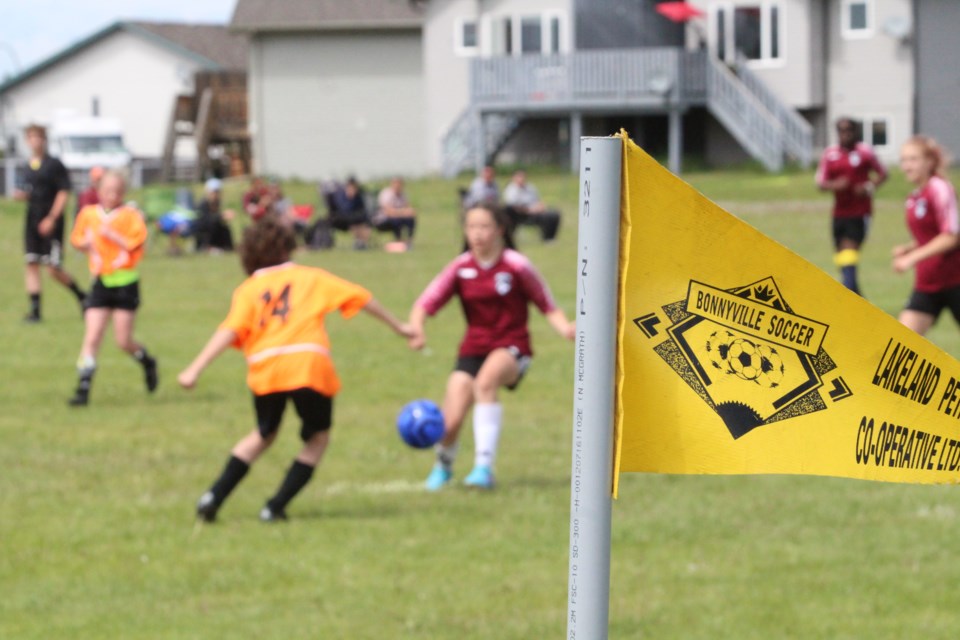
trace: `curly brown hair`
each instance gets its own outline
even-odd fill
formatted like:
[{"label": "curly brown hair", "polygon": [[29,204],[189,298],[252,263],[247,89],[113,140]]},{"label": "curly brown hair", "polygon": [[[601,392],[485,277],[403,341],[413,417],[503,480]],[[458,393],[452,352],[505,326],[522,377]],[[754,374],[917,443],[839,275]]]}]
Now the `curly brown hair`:
[{"label": "curly brown hair", "polygon": [[291,228],[272,216],[266,216],[253,225],[244,230],[239,250],[241,261],[245,272],[249,275],[260,269],[281,264],[288,261],[291,255],[296,248],[296,238]]}]

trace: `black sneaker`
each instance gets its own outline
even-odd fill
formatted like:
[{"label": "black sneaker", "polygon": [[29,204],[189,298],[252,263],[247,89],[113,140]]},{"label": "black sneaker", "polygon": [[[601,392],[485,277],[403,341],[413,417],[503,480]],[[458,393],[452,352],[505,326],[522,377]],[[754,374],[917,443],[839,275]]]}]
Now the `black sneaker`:
[{"label": "black sneaker", "polygon": [[87,406],[89,402],[89,389],[78,388],[73,396],[68,401],[68,405],[75,407]]},{"label": "black sneaker", "polygon": [[22,319],[24,323],[32,324],[36,324],[41,322],[41,317],[39,314],[29,313]]},{"label": "black sneaker", "polygon": [[157,359],[147,356],[142,363],[144,369],[146,389],[151,393],[156,390],[159,382],[157,364]]},{"label": "black sneaker", "polygon": [[214,494],[209,491],[202,495],[197,504],[196,509],[197,516],[204,521],[210,523],[214,522],[220,505],[216,501]]},{"label": "black sneaker", "polygon": [[286,521],[289,519],[283,510],[275,511],[270,506],[264,506],[259,513],[259,519],[263,522],[279,522]]}]

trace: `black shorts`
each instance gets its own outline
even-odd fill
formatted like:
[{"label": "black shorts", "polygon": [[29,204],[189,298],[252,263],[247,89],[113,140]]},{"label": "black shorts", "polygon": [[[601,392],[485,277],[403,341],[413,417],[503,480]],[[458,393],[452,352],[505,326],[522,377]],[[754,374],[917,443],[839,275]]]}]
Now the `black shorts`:
[{"label": "black shorts", "polygon": [[936,319],[944,308],[949,308],[955,319],[960,323],[960,286],[932,293],[913,290],[904,309],[920,312],[931,315]]},{"label": "black shorts", "polygon": [[856,242],[858,245],[863,243],[866,238],[869,229],[870,221],[870,215],[862,217],[854,217],[832,218],[832,224],[833,236],[835,247],[839,248],[842,239],[847,239]]},{"label": "black shorts", "polygon": [[[459,356],[454,367],[454,371],[459,371],[464,372],[475,378],[489,354],[477,356]],[[506,387],[509,390],[514,390],[519,385],[526,373],[532,361],[532,356],[521,354],[519,349],[513,346],[506,348],[517,361],[519,370],[519,374],[517,380],[513,384]]]},{"label": "black shorts", "polygon": [[25,261],[29,264],[46,264],[51,266],[58,267],[62,264],[62,248],[64,233],[64,221],[62,216],[58,219],[53,231],[49,236],[43,236],[39,231],[39,224],[42,219],[28,216],[26,221],[24,241]]},{"label": "black shorts", "polygon": [[106,287],[98,276],[94,282],[84,304],[84,308],[106,308],[133,311],[137,310],[140,304],[139,282],[134,282],[130,284],[116,287]]},{"label": "black shorts", "polygon": [[288,398],[292,400],[296,410],[302,422],[300,433],[301,440],[306,442],[316,434],[331,429],[333,399],[307,387],[294,390],[254,396],[254,405],[259,433],[265,440],[279,428],[287,403]]}]

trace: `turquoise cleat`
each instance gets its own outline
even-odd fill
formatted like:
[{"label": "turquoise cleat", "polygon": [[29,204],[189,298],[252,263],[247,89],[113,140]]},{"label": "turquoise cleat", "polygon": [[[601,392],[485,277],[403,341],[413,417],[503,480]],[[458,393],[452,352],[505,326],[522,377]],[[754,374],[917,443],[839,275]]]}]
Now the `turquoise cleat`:
[{"label": "turquoise cleat", "polygon": [[464,480],[464,484],[469,487],[484,489],[492,489],[495,483],[493,473],[489,466],[475,466]]},{"label": "turquoise cleat", "polygon": [[448,484],[452,477],[452,470],[438,462],[431,471],[425,483],[425,488],[429,491],[438,491]]}]

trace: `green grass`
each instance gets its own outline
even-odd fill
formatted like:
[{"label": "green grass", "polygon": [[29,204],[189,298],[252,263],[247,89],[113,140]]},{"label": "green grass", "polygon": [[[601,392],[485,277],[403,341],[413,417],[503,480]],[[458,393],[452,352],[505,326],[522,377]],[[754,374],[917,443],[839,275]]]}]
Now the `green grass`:
[{"label": "green grass", "polygon": [[[415,490],[431,465],[431,454],[405,448],[394,433],[393,416],[404,401],[423,395],[439,399],[463,325],[455,304],[428,325],[429,353],[414,353],[368,316],[328,323],[345,389],[336,401],[333,445],[312,483],[291,506],[291,523],[263,526],[255,515],[298,449],[293,419],[226,505],[216,526],[195,526],[193,503],[220,470],[230,446],[253,425],[241,356],[231,352],[215,363],[190,395],[175,388],[174,377],[202,345],[227,310],[231,291],[243,278],[235,256],[166,258],[164,239],[154,238],[142,269],[144,301],[136,333],[161,359],[162,386],[154,397],[145,397],[138,368],[107,341],[90,408],[67,410],[82,327],[76,307],[65,292],[45,281],[45,323],[22,326],[21,206],[0,202],[0,292],[9,302],[0,312],[4,411],[0,423],[0,638],[436,638],[519,639],[561,637],[565,630],[573,348],[555,336],[540,316],[531,320],[538,357],[518,393],[504,396],[506,423],[498,465],[501,487],[487,496],[455,488],[434,496]],[[954,487],[922,487],[803,477],[690,477],[625,475],[614,511],[610,625],[612,638],[955,638],[960,630],[960,566],[955,555],[960,496]],[[403,316],[418,292],[459,247],[453,181],[425,180],[408,185],[421,214],[417,247],[409,254],[359,253],[342,248],[297,257],[367,285],[386,306]],[[698,189],[831,273],[827,199],[813,189],[809,171],[770,176],[748,172],[687,175]],[[558,173],[534,173],[540,191],[567,211],[559,242],[543,247],[529,228],[520,231],[520,244],[546,275],[561,305],[573,312],[577,179]],[[900,206],[907,187],[898,178],[885,187],[864,259],[864,290],[883,311],[896,314],[910,288],[910,277],[891,275],[888,247],[906,237]],[[930,336],[953,355],[960,354],[957,326],[947,317]],[[312,186],[289,185],[295,201],[313,201]],[[458,475],[469,466],[472,438],[466,436]],[[237,206],[242,186],[230,184],[226,204]],[[85,270],[79,256],[71,254],[67,266],[76,275]]]}]

